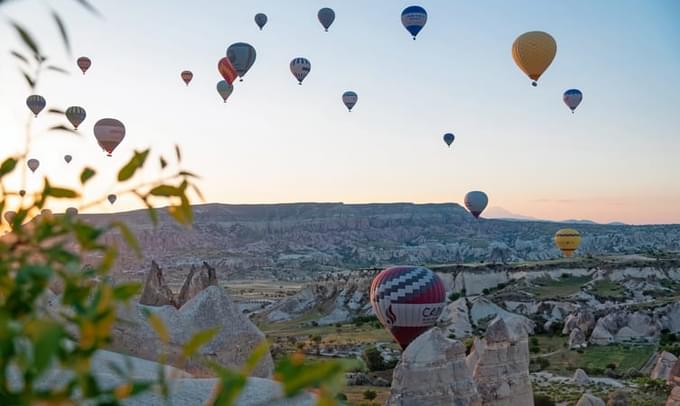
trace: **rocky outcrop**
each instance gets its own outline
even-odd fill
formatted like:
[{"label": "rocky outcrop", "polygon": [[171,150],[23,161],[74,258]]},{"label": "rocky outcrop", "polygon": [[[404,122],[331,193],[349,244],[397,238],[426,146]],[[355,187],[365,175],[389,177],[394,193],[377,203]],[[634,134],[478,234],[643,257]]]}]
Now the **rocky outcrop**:
[{"label": "rocky outcrop", "polygon": [[512,331],[523,330],[523,335],[531,334],[534,332],[535,324],[533,321],[524,316],[507,311],[483,296],[480,296],[470,300],[471,306],[469,314],[471,321],[478,327],[484,327],[482,321],[489,321],[496,317],[502,318]]},{"label": "rocky outcrop", "polygon": [[587,343],[585,334],[578,328],[576,328],[571,331],[568,342],[569,348],[572,349],[584,348],[587,347]]},{"label": "rocky outcrop", "polygon": [[583,310],[576,313],[569,314],[564,321],[564,326],[562,334],[570,334],[572,330],[576,328],[580,329],[582,333],[588,335],[595,325],[595,318],[592,312],[585,310]]},{"label": "rocky outcrop", "polygon": [[529,356],[527,335],[523,328],[511,329],[502,318],[497,317],[488,326],[484,340],[480,340],[483,344],[478,347],[476,342],[472,352],[468,357],[477,361],[468,363],[484,405],[497,406],[533,405],[533,396],[528,368],[529,364]]},{"label": "rocky outcrop", "polygon": [[572,379],[575,384],[581,386],[586,386],[590,384],[591,383],[591,379],[589,377],[583,369],[578,368],[575,372]]},{"label": "rocky outcrop", "polygon": [[575,406],[606,406],[605,402],[601,399],[593,395],[586,393],[587,394],[583,394],[576,404]]},{"label": "rocky outcrop", "polygon": [[[255,347],[265,339],[264,334],[244,315],[240,312],[224,290],[216,286],[209,286],[188,302],[179,310],[171,306],[165,306],[158,308],[146,308],[146,311],[151,311],[163,321],[169,333],[170,339],[167,348],[169,355],[169,364],[174,365],[179,362],[181,347],[197,332],[212,328],[220,330],[216,336],[199,350],[200,356],[226,367],[237,368],[241,366]],[[144,305],[120,308],[118,314],[120,321],[114,325],[111,348],[116,351],[146,359],[156,361],[165,347],[148,323],[144,313]],[[253,375],[263,377],[271,376],[273,365],[271,356],[267,354],[255,369]],[[197,359],[191,358],[186,365],[189,371],[199,376],[210,376],[212,371]]]},{"label": "rocky outcrop", "polygon": [[445,329],[448,335],[452,335],[459,339],[467,337],[472,334],[472,327],[470,321],[466,300],[465,298],[460,298],[450,303],[444,308],[438,321],[441,327]]},{"label": "rocky outcrop", "polygon": [[672,390],[669,396],[665,405],[668,406],[680,406],[680,386],[675,386]]},{"label": "rocky outcrop", "polygon": [[172,290],[169,287],[164,279],[162,270],[155,261],[152,261],[151,266],[146,278],[141,296],[139,300],[140,304],[152,306],[176,305]]},{"label": "rocky outcrop", "polygon": [[680,360],[677,360],[673,365],[668,375],[667,382],[668,385],[675,386],[680,386]]},{"label": "rocky outcrop", "polygon": [[401,359],[394,371],[390,396],[386,404],[392,406],[408,406],[417,405],[440,406],[481,406],[480,398],[468,369],[465,364],[465,347],[458,341],[446,338],[444,332],[436,327],[422,334],[411,343],[402,354]]},{"label": "rocky outcrop", "polygon": [[630,312],[622,310],[609,313],[605,316],[598,319],[590,339],[590,342],[597,345],[605,345],[614,342],[649,341],[653,339],[658,335],[662,325],[650,315],[642,312]]},{"label": "rocky outcrop", "polygon": [[653,369],[650,374],[650,379],[660,379],[666,381],[669,379],[672,370],[674,366],[678,359],[675,355],[664,351],[658,357],[655,365]]},{"label": "rocky outcrop", "polygon": [[181,307],[187,302],[209,286],[218,286],[217,276],[215,269],[210,266],[205,262],[203,262],[203,267],[197,270],[192,264],[191,269],[184,282],[176,301],[177,303],[177,307]]}]

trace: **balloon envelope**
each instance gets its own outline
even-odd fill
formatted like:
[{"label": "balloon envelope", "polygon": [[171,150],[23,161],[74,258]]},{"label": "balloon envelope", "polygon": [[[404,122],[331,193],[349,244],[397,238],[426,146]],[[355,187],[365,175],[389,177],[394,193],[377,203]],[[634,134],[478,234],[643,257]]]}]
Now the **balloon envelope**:
[{"label": "balloon envelope", "polygon": [[444,142],[450,147],[453,142],[454,142],[455,138],[454,134],[450,133],[446,133],[443,137]]},{"label": "balloon envelope", "polygon": [[372,282],[370,289],[370,301],[376,315],[385,328],[393,335],[400,345],[404,349],[416,338],[435,324],[445,306],[446,294],[444,284],[437,274],[426,268],[411,266],[396,266],[384,270],[377,275]]},{"label": "balloon envelope", "polygon": [[84,57],[84,56],[77,59],[77,64],[83,73],[84,74],[90,68],[91,64],[91,60],[87,57]]},{"label": "balloon envelope", "polygon": [[223,99],[225,103],[229,97],[232,93],[234,88],[233,85],[223,80],[217,83],[216,87],[218,92]]},{"label": "balloon envelope", "polygon": [[256,52],[254,47],[250,44],[239,42],[240,43],[235,43],[229,46],[227,50],[226,55],[229,60],[238,74],[238,76],[242,78],[254,64],[256,57]]},{"label": "balloon envelope", "polygon": [[318,16],[317,14],[318,19],[326,31],[328,31],[328,28],[331,26],[335,19],[335,14],[333,10],[329,8],[323,8],[318,11]]},{"label": "balloon envelope", "polygon": [[234,80],[238,77],[238,74],[233,66],[227,57],[223,57],[218,63],[218,70],[221,75],[228,84],[232,84]]},{"label": "balloon envelope", "polygon": [[64,159],[66,163],[70,163],[72,159],[72,156],[67,154],[67,155],[64,156]]},{"label": "balloon envelope", "polygon": [[464,203],[466,207],[471,213],[475,218],[479,218],[480,215],[486,207],[488,203],[488,197],[484,192],[480,191],[472,191],[467,193],[464,199]]},{"label": "balloon envelope", "polygon": [[268,20],[267,16],[263,13],[259,13],[255,15],[254,19],[256,23],[260,30],[265,26]]},{"label": "balloon envelope", "polygon": [[31,111],[36,116],[42,111],[46,105],[46,101],[45,98],[39,95],[30,95],[26,100],[26,104]]},{"label": "balloon envelope", "polygon": [[119,120],[111,118],[105,118],[96,122],[94,126],[94,133],[100,147],[107,152],[110,157],[114,149],[118,146],[125,136],[126,131],[124,125]]},{"label": "balloon envelope", "polygon": [[78,212],[77,208],[73,207],[70,207],[66,209],[65,214],[68,217],[75,217],[78,213]]},{"label": "balloon envelope", "polygon": [[427,21],[427,13],[425,9],[419,6],[409,6],[403,10],[401,16],[401,20],[403,25],[412,36],[414,40],[418,34],[423,28]]},{"label": "balloon envelope", "polygon": [[33,173],[37,170],[40,165],[40,164],[39,160],[32,158],[27,161],[27,165],[29,168]]},{"label": "balloon envelope", "polygon": [[342,96],[342,100],[345,105],[351,113],[352,108],[356,105],[356,104],[358,100],[358,95],[353,91],[346,91]]},{"label": "balloon envelope", "polygon": [[22,190],[19,191],[19,195],[22,197],[24,197],[26,193],[26,191],[22,189]]},{"label": "balloon envelope", "polygon": [[193,73],[192,72],[188,70],[185,70],[181,72],[181,78],[185,83],[188,86],[191,81],[193,77]]},{"label": "balloon envelope", "polygon": [[107,200],[111,203],[109,204],[113,205],[117,199],[117,196],[114,194],[110,194],[107,196]]},{"label": "balloon envelope", "polygon": [[532,31],[520,35],[514,42],[512,48],[512,55],[515,62],[518,66],[527,76],[533,80],[532,85],[536,86],[536,82],[549,66],[552,62],[556,54],[556,43],[554,39],[550,34],[539,31]]},{"label": "balloon envelope", "polygon": [[557,231],[554,237],[555,244],[562,252],[564,256],[568,257],[572,256],[573,252],[579,247],[581,241],[581,237],[579,232],[574,229],[567,228],[565,229],[561,229]]},{"label": "balloon envelope", "polygon": [[570,89],[565,91],[563,95],[563,99],[564,103],[568,106],[573,113],[574,111],[582,101],[583,95],[581,91],[577,89]]},{"label": "balloon envelope", "polygon": [[86,113],[85,109],[79,106],[72,106],[67,108],[65,114],[69,122],[73,125],[75,129],[78,129],[78,126],[84,121],[86,117]]},{"label": "balloon envelope", "polygon": [[292,73],[298,81],[301,86],[302,82],[311,70],[311,63],[305,58],[299,57],[293,59],[290,64],[290,69]]}]

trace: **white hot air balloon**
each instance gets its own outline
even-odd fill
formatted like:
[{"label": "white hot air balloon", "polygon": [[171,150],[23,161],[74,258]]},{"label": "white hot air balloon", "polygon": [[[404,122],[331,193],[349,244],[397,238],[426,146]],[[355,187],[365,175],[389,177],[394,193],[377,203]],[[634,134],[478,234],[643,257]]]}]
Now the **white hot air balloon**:
[{"label": "white hot air balloon", "polygon": [[302,82],[311,70],[311,63],[305,58],[299,57],[293,59],[290,64],[290,69],[292,73],[298,81],[301,86]]}]

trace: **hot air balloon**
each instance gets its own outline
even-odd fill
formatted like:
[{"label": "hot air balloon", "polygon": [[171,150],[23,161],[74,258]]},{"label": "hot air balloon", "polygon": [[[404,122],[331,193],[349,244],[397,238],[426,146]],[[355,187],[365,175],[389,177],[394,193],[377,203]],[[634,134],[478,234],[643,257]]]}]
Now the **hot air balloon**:
[{"label": "hot air balloon", "polygon": [[84,56],[77,59],[77,64],[81,71],[82,71],[84,75],[88,69],[89,69],[91,65],[91,61],[88,57],[84,57]]},{"label": "hot air balloon", "polygon": [[34,113],[35,117],[37,117],[39,113],[43,110],[46,105],[46,101],[45,98],[39,95],[30,95],[26,100],[26,104],[30,110]]},{"label": "hot air balloon", "polygon": [[305,58],[299,57],[293,59],[290,64],[290,69],[293,75],[295,76],[299,83],[299,85],[302,85],[302,82],[311,70],[311,63]]},{"label": "hot air balloon", "polygon": [[260,30],[265,26],[268,20],[267,16],[263,13],[259,13],[255,15],[254,19],[256,23]]},{"label": "hot air balloon", "polygon": [[568,257],[572,256],[573,252],[579,247],[581,240],[580,234],[577,230],[571,229],[561,229],[555,233],[554,239],[556,246],[561,250],[564,256]]},{"label": "hot air balloon", "polygon": [[324,28],[327,33],[329,27],[331,26],[335,19],[335,15],[334,11],[330,8],[323,8],[318,11],[318,19]]},{"label": "hot air balloon", "polygon": [[39,160],[32,158],[27,161],[27,165],[29,168],[33,173],[37,170],[40,165],[40,164]]},{"label": "hot air balloon", "polygon": [[86,117],[86,113],[85,109],[79,106],[69,106],[65,112],[66,117],[69,121],[74,127],[77,131],[79,125],[84,121]]},{"label": "hot air balloon", "polygon": [[107,200],[111,203],[109,204],[113,205],[117,199],[117,196],[114,194],[110,194],[107,196]]},{"label": "hot air balloon", "polygon": [[242,81],[243,76],[247,73],[254,63],[256,58],[256,49],[249,44],[240,42],[239,43],[235,43],[229,46],[227,50],[226,55],[229,60],[238,74]]},{"label": "hot air balloon", "polygon": [[71,218],[75,217],[78,213],[78,212],[77,208],[73,207],[68,207],[65,212],[65,215],[70,218]]},{"label": "hot air balloon", "polygon": [[466,207],[471,213],[475,218],[479,218],[480,215],[486,207],[488,203],[488,197],[484,192],[480,191],[471,191],[466,194],[464,199],[464,203]]},{"label": "hot air balloon", "polygon": [[216,87],[218,92],[223,99],[225,103],[231,94],[232,94],[234,88],[234,86],[223,80],[218,82]]},{"label": "hot air balloon", "polygon": [[455,139],[455,135],[451,133],[445,133],[443,137],[444,142],[450,147],[452,143],[453,143]]},{"label": "hot air balloon", "polygon": [[400,345],[404,349],[416,338],[435,324],[445,305],[446,293],[444,285],[439,276],[427,268],[411,266],[396,266],[384,270],[373,279],[370,289],[370,301],[376,315],[385,328],[393,335]]},{"label": "hot air balloon", "polygon": [[187,87],[191,81],[193,77],[193,73],[192,72],[188,70],[185,70],[181,72],[181,78],[185,83]]},{"label": "hot air balloon", "polygon": [[414,41],[416,37],[425,25],[427,21],[427,13],[425,9],[419,6],[409,6],[403,10],[401,16],[401,20],[403,25],[409,32],[412,36]]},{"label": "hot air balloon", "polygon": [[351,113],[352,108],[356,105],[356,104],[358,100],[358,95],[353,91],[346,91],[342,96],[342,100],[345,105]]},{"label": "hot air balloon", "polygon": [[19,195],[22,197],[24,197],[26,193],[26,191],[22,189],[22,190],[19,191]]},{"label": "hot air balloon", "polygon": [[67,164],[71,162],[72,158],[72,156],[67,154],[67,155],[64,156],[64,159]]},{"label": "hot air balloon", "polygon": [[582,101],[583,95],[581,91],[577,89],[570,89],[565,91],[563,95],[563,100],[564,102],[574,114],[574,111]]},{"label": "hot air balloon", "polygon": [[105,118],[96,122],[94,126],[94,133],[98,143],[101,148],[106,151],[108,156],[110,157],[114,149],[118,146],[125,136],[126,131],[124,125],[118,120],[111,118]]},{"label": "hot air balloon", "polygon": [[512,55],[515,62],[518,66],[528,77],[532,79],[532,86],[537,86],[537,81],[540,77],[551,64],[556,54],[556,43],[554,39],[550,34],[539,31],[532,31],[520,35],[514,42],[512,48]]},{"label": "hot air balloon", "polygon": [[48,209],[44,209],[40,211],[40,216],[45,218],[46,219],[51,219],[53,215],[52,211]]},{"label": "hot air balloon", "polygon": [[16,215],[16,212],[14,211],[6,211],[3,216],[5,220],[6,220],[8,224],[12,224],[14,219]]},{"label": "hot air balloon", "polygon": [[238,75],[235,69],[227,57],[223,57],[218,63],[218,70],[226,82],[231,85]]}]

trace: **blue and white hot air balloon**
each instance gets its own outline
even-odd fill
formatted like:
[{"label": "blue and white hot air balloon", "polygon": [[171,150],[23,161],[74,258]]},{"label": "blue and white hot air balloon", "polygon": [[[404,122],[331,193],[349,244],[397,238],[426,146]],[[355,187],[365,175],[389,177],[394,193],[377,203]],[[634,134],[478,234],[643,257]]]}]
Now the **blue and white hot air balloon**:
[{"label": "blue and white hot air balloon", "polygon": [[302,82],[311,70],[311,63],[306,58],[298,57],[292,60],[290,64],[290,68],[291,72],[295,77],[298,81],[301,86]]},{"label": "blue and white hot air balloon", "polygon": [[425,9],[419,6],[409,6],[402,11],[401,18],[402,23],[407,30],[409,31],[415,41],[418,34],[427,22],[427,13]]},{"label": "blue and white hot air balloon", "polygon": [[353,107],[355,106],[358,100],[358,95],[353,91],[346,91],[342,96],[342,100],[345,105],[351,113]]},{"label": "blue and white hot air balloon", "polygon": [[565,91],[563,95],[563,100],[564,102],[574,114],[574,111],[582,101],[583,95],[581,91],[577,89],[570,89]]}]

